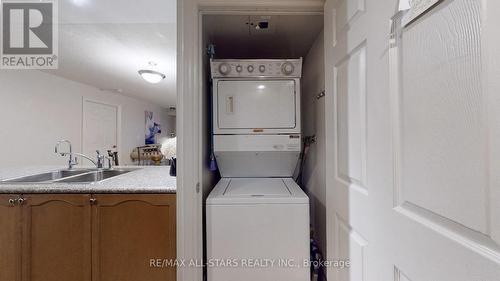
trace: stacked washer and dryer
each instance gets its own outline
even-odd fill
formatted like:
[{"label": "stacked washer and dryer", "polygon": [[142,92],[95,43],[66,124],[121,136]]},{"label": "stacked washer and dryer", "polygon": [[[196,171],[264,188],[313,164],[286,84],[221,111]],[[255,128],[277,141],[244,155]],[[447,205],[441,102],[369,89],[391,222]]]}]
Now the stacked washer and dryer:
[{"label": "stacked washer and dryer", "polygon": [[208,281],[309,281],[309,268],[303,264],[309,257],[309,199],[292,177],[300,159],[301,146],[300,83],[302,64],[302,59],[285,60],[211,60],[211,73],[213,80],[213,116],[214,152],[222,178],[206,200]]}]

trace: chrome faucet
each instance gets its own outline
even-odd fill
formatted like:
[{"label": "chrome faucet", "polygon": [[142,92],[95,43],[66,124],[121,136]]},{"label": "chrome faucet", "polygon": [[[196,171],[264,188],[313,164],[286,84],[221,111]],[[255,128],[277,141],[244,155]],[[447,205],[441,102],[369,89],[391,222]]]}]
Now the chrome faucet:
[{"label": "chrome faucet", "polygon": [[[55,153],[58,154],[59,154],[64,157],[64,156],[69,155],[69,159],[68,164],[69,169],[72,169],[77,163],[76,158],[74,158],[74,155],[72,151],[72,145],[70,141],[68,140],[62,140],[58,142],[57,143],[55,146]],[[69,153],[67,152],[59,152],[59,146],[64,143],[67,143],[69,147]]]},{"label": "chrome faucet", "polygon": [[[83,154],[79,153],[73,153],[73,155],[79,156],[86,159],[91,162],[97,167],[98,167],[99,169],[98,164],[96,161],[89,157]],[[78,164],[77,161],[76,164]],[[76,157],[75,158],[76,160]]]},{"label": "chrome faucet", "polygon": [[[96,150],[97,156],[97,161],[96,161],[89,157],[83,154],[79,153],[73,153],[72,150],[72,146],[70,141],[66,140],[61,140],[56,144],[55,149],[55,153],[59,154],[64,157],[64,156],[69,155],[68,168],[71,169],[76,165],[78,164],[77,158],[74,156],[78,156],[86,159],[93,163],[96,167],[96,168],[100,169],[104,168],[104,161],[106,157],[105,156],[101,154],[99,150]],[[60,152],[59,150],[59,146],[63,143],[67,143],[69,147],[69,152]],[[110,169],[112,168],[112,164],[110,159],[107,160],[109,160],[109,164],[108,164]]]}]

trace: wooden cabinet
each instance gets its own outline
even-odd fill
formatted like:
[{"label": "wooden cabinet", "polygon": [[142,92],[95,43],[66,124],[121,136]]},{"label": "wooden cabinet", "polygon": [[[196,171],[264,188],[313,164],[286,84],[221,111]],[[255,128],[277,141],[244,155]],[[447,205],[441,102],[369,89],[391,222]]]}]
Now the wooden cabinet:
[{"label": "wooden cabinet", "polygon": [[153,259],[169,259],[174,260],[176,256],[176,211],[174,195],[95,195],[96,203],[92,209],[92,227],[93,281],[129,281],[146,280],[151,281],[176,280],[176,269],[172,267],[152,267],[149,262]]},{"label": "wooden cabinet", "polygon": [[176,259],[176,234],[175,195],[169,194],[133,195],[129,194],[109,195],[72,195],[40,194],[38,195],[0,195],[0,280],[19,281],[135,281],[139,280],[158,281],[176,281],[176,269],[172,267],[159,268],[150,266],[151,259]]},{"label": "wooden cabinet", "polygon": [[21,221],[21,208],[16,203],[19,196],[13,195],[0,195],[0,280],[21,281],[21,238],[22,234]]},{"label": "wooden cabinet", "polygon": [[61,281],[65,280],[80,281],[89,281],[91,274],[91,214],[90,195],[26,195],[23,208],[23,242],[22,249],[23,281]]}]

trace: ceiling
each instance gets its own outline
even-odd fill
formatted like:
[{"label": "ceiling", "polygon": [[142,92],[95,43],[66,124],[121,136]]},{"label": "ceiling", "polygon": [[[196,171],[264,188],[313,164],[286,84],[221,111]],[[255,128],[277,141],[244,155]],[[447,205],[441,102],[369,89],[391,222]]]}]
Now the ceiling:
[{"label": "ceiling", "polygon": [[[175,106],[176,96],[176,0],[153,0],[141,1],[139,6],[137,1],[127,0],[66,0],[59,2],[59,69],[46,71],[59,76],[96,87],[104,92],[109,91],[149,101],[164,107]],[[156,70],[166,74],[166,79],[157,84],[149,84],[141,78],[137,71],[148,67],[150,60],[157,64]]]},{"label": "ceiling", "polygon": [[[319,34],[323,28],[323,15],[280,15],[258,16],[253,15],[249,16],[245,15],[205,15],[203,19],[204,32],[206,32],[208,43],[216,44],[216,58],[223,58],[292,58],[305,57]],[[255,26],[260,22],[268,22],[268,29],[256,29]]]}]

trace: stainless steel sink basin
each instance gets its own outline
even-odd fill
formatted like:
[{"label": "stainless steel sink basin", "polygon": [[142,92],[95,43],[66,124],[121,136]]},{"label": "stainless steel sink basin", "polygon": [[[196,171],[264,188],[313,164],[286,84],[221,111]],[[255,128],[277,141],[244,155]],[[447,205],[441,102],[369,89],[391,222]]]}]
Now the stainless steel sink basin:
[{"label": "stainless steel sink basin", "polygon": [[56,182],[75,183],[89,183],[102,181],[107,179],[128,173],[137,169],[113,169],[111,170],[99,170],[72,177],[65,178],[58,181]]},{"label": "stainless steel sink basin", "polygon": [[68,177],[70,177],[90,172],[93,170],[85,169],[78,169],[76,170],[62,170],[33,175],[16,178],[2,181],[2,182],[7,183],[32,183],[49,182],[57,180]]},{"label": "stainless steel sink basin", "polygon": [[92,183],[101,181],[137,170],[138,169],[112,169],[108,170],[92,169],[76,169],[72,170],[62,170],[38,174],[0,181],[0,183],[8,184],[9,183],[13,184],[20,183]]}]

